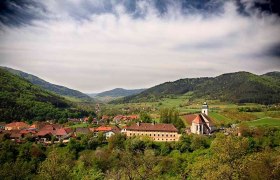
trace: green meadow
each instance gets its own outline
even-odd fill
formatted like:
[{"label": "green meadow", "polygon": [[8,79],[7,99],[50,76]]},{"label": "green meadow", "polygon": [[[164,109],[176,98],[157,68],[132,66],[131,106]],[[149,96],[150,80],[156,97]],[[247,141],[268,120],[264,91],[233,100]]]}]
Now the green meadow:
[{"label": "green meadow", "polygon": [[260,126],[278,127],[280,127],[280,118],[276,118],[267,117],[259,119],[252,121],[250,121],[246,122],[246,124],[253,127]]}]

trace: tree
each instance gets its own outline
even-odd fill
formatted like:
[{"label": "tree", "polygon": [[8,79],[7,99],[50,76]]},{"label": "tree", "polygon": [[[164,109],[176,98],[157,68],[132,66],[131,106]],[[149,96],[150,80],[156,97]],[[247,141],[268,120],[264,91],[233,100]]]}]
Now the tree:
[{"label": "tree", "polygon": [[46,160],[42,162],[39,168],[38,173],[39,179],[54,180],[68,179],[72,179],[71,174],[71,168],[73,163],[72,161],[66,153],[64,154],[60,153],[55,149],[48,154],[48,155]]},{"label": "tree", "polygon": [[170,123],[174,124],[175,127],[180,130],[185,127],[184,123],[182,121],[179,116],[179,111],[174,108],[168,109],[170,108],[164,108],[160,110],[160,122],[163,123]]},{"label": "tree", "polygon": [[93,116],[91,114],[88,119],[88,123],[91,124],[93,121]]},{"label": "tree", "polygon": [[114,149],[118,149],[122,150],[125,149],[125,143],[124,145],[126,138],[126,136],[120,133],[118,134],[116,134],[112,136],[108,139],[108,147],[110,150]]},{"label": "tree", "polygon": [[140,115],[140,120],[141,118],[142,122],[147,123],[151,123],[152,121],[152,119],[150,115],[146,112],[141,112]]}]

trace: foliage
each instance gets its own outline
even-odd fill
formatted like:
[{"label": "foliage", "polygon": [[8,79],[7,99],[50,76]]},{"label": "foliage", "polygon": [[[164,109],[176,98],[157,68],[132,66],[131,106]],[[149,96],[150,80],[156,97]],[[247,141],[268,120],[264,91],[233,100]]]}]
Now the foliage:
[{"label": "foliage", "polygon": [[163,108],[162,110],[161,108],[160,115],[160,122],[163,123],[169,123],[174,124],[175,127],[180,130],[185,127],[184,123],[182,121],[179,116],[179,111],[173,108],[169,109],[171,108]]},{"label": "foliage", "polygon": [[[54,145],[47,147],[42,146],[29,142],[21,144],[17,144],[9,140],[2,139],[0,142],[0,174],[3,179],[95,179],[99,180],[104,179],[214,179],[279,179],[280,175],[280,155],[279,151],[280,145],[280,130],[276,128],[248,128],[243,130],[248,132],[245,136],[241,137],[220,134],[216,134],[212,137],[196,135],[183,135],[179,142],[155,142],[148,139],[136,137],[126,139],[125,135],[119,134],[113,136],[108,139],[108,144],[104,143],[104,139],[98,138],[91,135],[87,136],[82,136],[80,140],[71,140],[67,146]],[[96,141],[95,149],[88,145],[88,142],[92,139]]]},{"label": "foliage", "polygon": [[152,121],[152,119],[150,115],[146,112],[141,112],[140,114],[140,118],[142,122],[147,123],[151,123]]}]

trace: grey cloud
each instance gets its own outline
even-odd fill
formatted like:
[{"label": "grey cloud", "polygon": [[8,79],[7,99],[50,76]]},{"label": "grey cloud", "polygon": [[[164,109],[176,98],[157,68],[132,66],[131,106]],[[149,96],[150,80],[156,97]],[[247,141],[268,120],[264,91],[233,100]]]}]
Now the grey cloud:
[{"label": "grey cloud", "polygon": [[244,10],[251,12],[247,15],[240,14],[239,6],[236,1],[208,0],[179,1],[165,0],[148,1],[126,0],[121,1],[77,0],[62,1],[56,0],[44,0],[39,3],[47,10],[41,11],[31,5],[31,9],[42,12],[41,18],[33,18],[23,25],[4,26],[0,34],[0,64],[13,67],[36,75],[54,83],[67,86],[87,92],[105,90],[115,87],[137,88],[148,87],[160,83],[187,77],[216,76],[222,73],[244,70],[256,73],[280,69],[278,51],[280,27],[279,17],[274,14],[264,13],[260,15],[260,10],[256,10],[244,0],[240,1],[244,6]]}]

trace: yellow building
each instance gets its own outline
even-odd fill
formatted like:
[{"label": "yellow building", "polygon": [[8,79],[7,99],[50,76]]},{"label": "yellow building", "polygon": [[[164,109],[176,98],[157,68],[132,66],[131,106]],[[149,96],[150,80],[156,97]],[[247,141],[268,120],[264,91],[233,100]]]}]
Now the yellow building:
[{"label": "yellow building", "polygon": [[140,122],[130,125],[132,126],[125,127],[122,129],[122,133],[126,134],[127,137],[138,136],[143,136],[150,137],[152,140],[157,141],[178,141],[180,137],[180,134],[178,134],[178,131],[176,127],[172,124],[167,124],[157,123],[159,124],[151,123],[138,123]]}]

